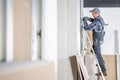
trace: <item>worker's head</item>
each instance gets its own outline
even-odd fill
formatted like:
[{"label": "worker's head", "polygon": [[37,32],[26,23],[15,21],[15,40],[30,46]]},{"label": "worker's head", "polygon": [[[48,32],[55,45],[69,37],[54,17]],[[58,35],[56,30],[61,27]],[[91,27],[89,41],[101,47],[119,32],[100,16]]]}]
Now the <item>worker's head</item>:
[{"label": "worker's head", "polygon": [[99,16],[100,16],[100,10],[97,8],[95,8],[92,10],[89,11],[91,12],[93,17],[95,18]]}]

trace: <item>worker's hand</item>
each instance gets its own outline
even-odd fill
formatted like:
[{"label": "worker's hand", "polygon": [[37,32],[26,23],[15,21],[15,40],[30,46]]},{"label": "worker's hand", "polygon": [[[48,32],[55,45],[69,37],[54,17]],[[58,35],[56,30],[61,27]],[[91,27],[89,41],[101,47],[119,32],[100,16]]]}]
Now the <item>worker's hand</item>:
[{"label": "worker's hand", "polygon": [[82,20],[84,21],[86,21],[90,18],[88,17],[83,17]]}]

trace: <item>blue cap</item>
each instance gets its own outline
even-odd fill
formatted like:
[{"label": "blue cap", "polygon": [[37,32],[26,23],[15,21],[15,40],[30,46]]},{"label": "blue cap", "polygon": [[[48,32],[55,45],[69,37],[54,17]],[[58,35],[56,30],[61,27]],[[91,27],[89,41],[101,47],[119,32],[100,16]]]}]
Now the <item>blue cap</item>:
[{"label": "blue cap", "polygon": [[89,11],[89,12],[93,13],[96,12],[94,13],[99,13],[100,15],[100,10],[98,8],[94,8],[94,9]]}]

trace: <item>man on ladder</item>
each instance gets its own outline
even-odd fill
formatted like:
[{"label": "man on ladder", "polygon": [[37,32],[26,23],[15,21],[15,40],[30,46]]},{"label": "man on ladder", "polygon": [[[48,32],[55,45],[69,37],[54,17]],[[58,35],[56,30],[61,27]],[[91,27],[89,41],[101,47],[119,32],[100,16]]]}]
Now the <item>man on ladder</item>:
[{"label": "man on ladder", "polygon": [[[100,10],[97,8],[95,8],[89,12],[93,13],[92,14],[93,18],[85,17],[83,17],[84,25],[84,29],[87,30],[92,30],[93,34],[93,48],[99,63],[104,76],[106,76],[107,75],[106,70],[105,63],[102,57],[101,52],[101,45],[103,42],[104,37],[105,33],[103,30],[104,30],[104,26],[105,24],[103,19],[100,15]],[[99,72],[94,75],[101,76],[101,73]],[[87,21],[90,21],[91,23],[89,25]]]}]

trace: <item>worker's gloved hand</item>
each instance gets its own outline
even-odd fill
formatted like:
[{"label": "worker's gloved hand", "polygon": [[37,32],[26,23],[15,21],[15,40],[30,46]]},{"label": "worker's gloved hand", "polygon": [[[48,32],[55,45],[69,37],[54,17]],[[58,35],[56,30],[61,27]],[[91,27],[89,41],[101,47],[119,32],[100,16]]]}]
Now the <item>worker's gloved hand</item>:
[{"label": "worker's gloved hand", "polygon": [[89,20],[89,17],[83,17],[82,20],[85,21]]}]

